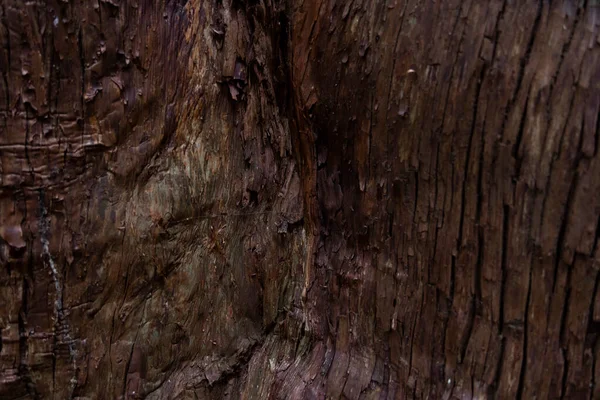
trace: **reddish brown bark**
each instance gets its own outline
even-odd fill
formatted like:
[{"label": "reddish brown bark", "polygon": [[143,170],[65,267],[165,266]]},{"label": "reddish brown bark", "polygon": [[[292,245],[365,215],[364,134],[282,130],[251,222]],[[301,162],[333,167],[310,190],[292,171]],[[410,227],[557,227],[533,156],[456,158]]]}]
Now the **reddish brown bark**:
[{"label": "reddish brown bark", "polygon": [[598,143],[600,100],[600,11],[595,2],[423,1],[165,1],[29,2],[2,0],[0,34],[0,398],[253,398],[600,398],[600,291],[598,287],[600,194]]}]

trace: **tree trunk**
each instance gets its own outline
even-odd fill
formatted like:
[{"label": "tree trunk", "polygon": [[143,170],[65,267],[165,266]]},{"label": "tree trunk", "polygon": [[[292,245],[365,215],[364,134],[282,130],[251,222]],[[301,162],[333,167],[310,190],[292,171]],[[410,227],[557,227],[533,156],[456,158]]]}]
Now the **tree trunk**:
[{"label": "tree trunk", "polygon": [[0,398],[157,399],[213,399],[600,398],[600,249],[598,245],[600,208],[600,9],[595,1],[355,0],[300,0],[45,1],[0,0]]}]

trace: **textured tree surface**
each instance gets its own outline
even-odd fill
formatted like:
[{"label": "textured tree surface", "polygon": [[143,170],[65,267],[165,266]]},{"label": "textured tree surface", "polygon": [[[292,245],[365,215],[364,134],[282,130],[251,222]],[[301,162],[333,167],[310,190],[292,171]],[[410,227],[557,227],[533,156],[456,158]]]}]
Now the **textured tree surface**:
[{"label": "textured tree surface", "polygon": [[0,0],[0,399],[199,399],[600,398],[600,225],[600,8],[596,1],[358,0],[169,0]]}]

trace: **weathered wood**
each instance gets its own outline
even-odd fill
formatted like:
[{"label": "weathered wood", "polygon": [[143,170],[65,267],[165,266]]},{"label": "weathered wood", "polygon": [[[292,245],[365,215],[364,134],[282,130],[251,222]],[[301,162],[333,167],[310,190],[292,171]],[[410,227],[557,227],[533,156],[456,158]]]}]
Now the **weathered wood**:
[{"label": "weathered wood", "polygon": [[600,214],[600,165],[598,143],[600,117],[600,9],[595,1],[530,2],[455,0],[391,0],[385,1],[277,0],[30,2],[2,0],[0,20],[0,398],[337,398],[360,399],[435,398],[600,398],[600,310],[598,225]]}]

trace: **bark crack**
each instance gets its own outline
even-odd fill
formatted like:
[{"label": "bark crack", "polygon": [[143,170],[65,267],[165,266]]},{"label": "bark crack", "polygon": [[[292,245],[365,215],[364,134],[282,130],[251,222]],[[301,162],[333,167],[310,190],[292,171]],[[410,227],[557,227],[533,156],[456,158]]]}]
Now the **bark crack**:
[{"label": "bark crack", "polygon": [[[50,218],[45,203],[44,191],[40,190],[39,194],[40,212],[40,238],[42,245],[42,255],[46,264],[50,269],[55,291],[54,309],[56,317],[55,328],[55,347],[58,347],[66,344],[70,358],[71,366],[73,370],[72,377],[69,382],[69,389],[70,397],[73,396],[77,383],[77,351],[74,345],[74,340],[71,335],[71,331],[69,322],[64,312],[63,303],[63,284],[50,251],[49,233],[50,231]],[[59,358],[59,354],[55,353],[55,358]],[[56,352],[59,349],[55,348]]]},{"label": "bark crack", "polygon": [[501,138],[503,137],[508,116],[514,106],[524,78],[526,66],[528,64],[535,40],[539,29],[543,8],[544,2],[543,0],[539,0],[537,12],[526,48],[525,54],[521,59],[519,70],[517,77],[517,82],[515,88],[507,106],[505,116],[500,131]]}]

